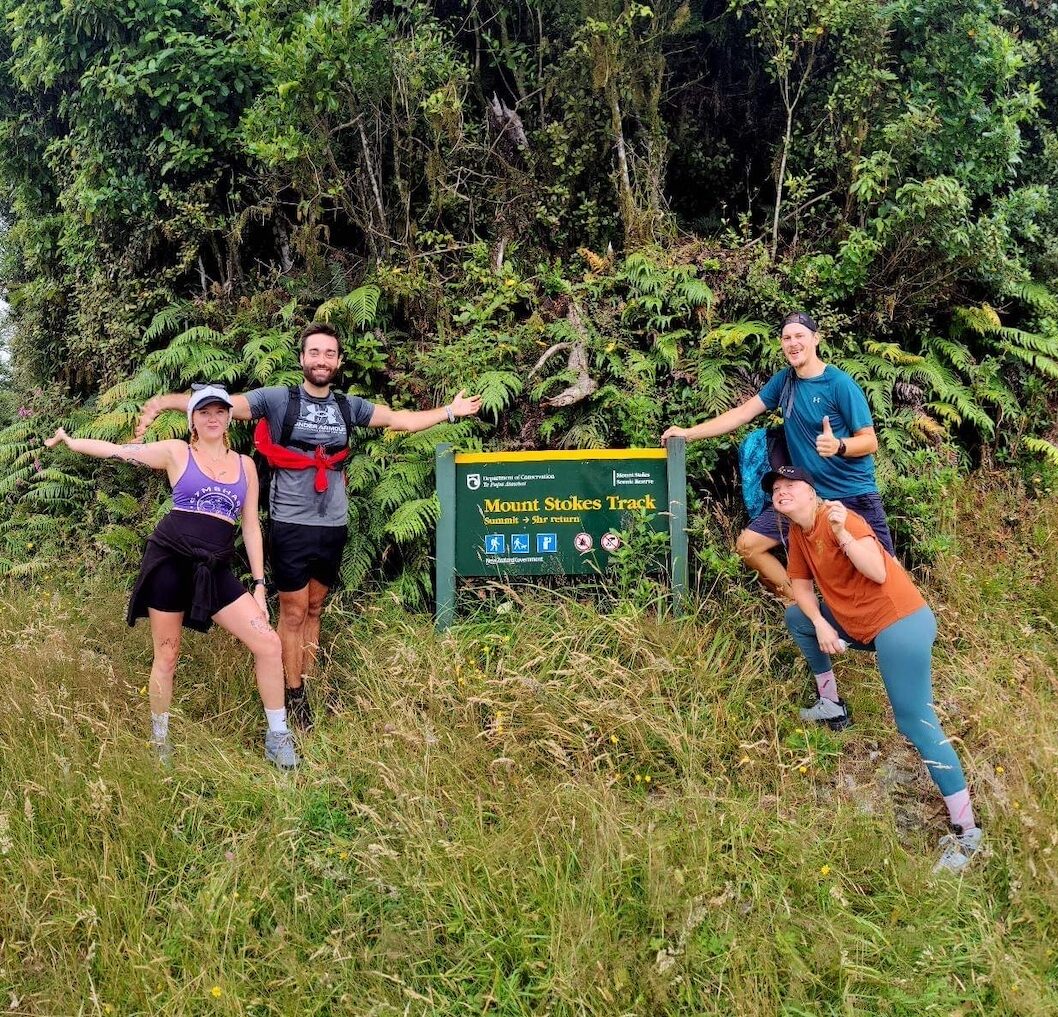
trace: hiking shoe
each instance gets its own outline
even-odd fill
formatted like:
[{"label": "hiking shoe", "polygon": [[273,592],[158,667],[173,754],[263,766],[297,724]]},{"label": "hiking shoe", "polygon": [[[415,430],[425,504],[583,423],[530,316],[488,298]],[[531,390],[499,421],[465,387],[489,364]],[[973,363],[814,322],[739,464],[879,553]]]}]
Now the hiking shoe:
[{"label": "hiking shoe", "polygon": [[837,731],[843,730],[851,724],[851,714],[844,700],[840,699],[836,702],[820,697],[811,706],[800,709],[800,716],[802,720],[824,723],[831,729]]},{"label": "hiking shoe", "polygon": [[295,749],[293,735],[289,732],[279,732],[267,731],[265,737],[264,757],[281,769],[294,769],[299,765],[300,761]]},{"label": "hiking shoe", "polygon": [[171,743],[167,737],[159,738],[152,736],[148,743],[160,765],[167,768],[171,765],[173,752]]},{"label": "hiking shoe", "polygon": [[287,711],[287,720],[298,730],[304,732],[310,732],[314,725],[313,713],[306,692],[306,687],[304,683],[296,689],[287,688],[285,694],[285,703]]},{"label": "hiking shoe", "polygon": [[952,826],[953,832],[942,837],[939,842],[941,854],[932,871],[938,873],[943,871],[960,872],[972,859],[983,843],[983,831],[976,826],[964,832],[960,826]]}]

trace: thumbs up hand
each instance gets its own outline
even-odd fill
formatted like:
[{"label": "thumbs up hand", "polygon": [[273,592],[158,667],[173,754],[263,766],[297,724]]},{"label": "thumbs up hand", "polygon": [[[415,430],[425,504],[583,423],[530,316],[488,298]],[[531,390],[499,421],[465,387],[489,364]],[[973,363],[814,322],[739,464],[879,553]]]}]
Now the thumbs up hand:
[{"label": "thumbs up hand", "polygon": [[822,417],[822,431],[816,438],[816,450],[820,457],[826,458],[834,456],[838,452],[840,445],[839,439],[835,437],[832,431],[830,423],[829,416]]}]

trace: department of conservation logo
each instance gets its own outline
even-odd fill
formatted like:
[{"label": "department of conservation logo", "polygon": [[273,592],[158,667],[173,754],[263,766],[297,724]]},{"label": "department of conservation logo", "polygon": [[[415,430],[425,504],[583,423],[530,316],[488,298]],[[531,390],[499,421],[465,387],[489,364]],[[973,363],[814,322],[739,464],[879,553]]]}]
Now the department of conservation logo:
[{"label": "department of conservation logo", "polygon": [[469,490],[478,490],[481,486],[481,478],[480,474],[474,473],[472,474],[467,474],[466,479],[466,485]]}]

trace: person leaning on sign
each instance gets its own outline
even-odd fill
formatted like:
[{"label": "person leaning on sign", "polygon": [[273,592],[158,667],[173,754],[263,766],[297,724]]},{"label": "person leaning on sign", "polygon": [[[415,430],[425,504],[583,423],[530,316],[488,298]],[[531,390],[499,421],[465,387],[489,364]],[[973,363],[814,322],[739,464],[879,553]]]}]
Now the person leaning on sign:
[{"label": "person leaning on sign", "polygon": [[[781,345],[790,368],[777,372],[754,397],[727,412],[689,428],[670,426],[662,435],[662,444],[670,437],[682,437],[689,441],[720,436],[745,425],[763,413],[778,408],[787,379],[792,380],[793,394],[789,419],[784,421],[785,438],[793,465],[806,471],[822,497],[839,501],[865,518],[887,552],[894,554],[892,540],[876,483],[873,454],[878,446],[869,407],[861,389],[848,374],[819,358],[819,329],[812,317],[800,311],[788,314],[782,324]],[[792,591],[785,568],[772,552],[784,540],[778,516],[770,504],[739,536],[735,547],[744,561],[757,572],[766,586],[787,603],[793,602]]]},{"label": "person leaning on sign", "polygon": [[[461,390],[449,405],[421,411],[399,410],[335,392],[331,386],[343,363],[339,335],[331,324],[314,322],[302,329],[300,362],[304,378],[301,386],[264,388],[232,396],[234,418],[241,420],[260,419],[254,442],[273,468],[269,496],[270,532],[270,566],[279,597],[278,631],[281,639],[288,711],[292,722],[304,731],[312,727],[312,714],[305,693],[304,679],[313,667],[318,646],[321,609],[326,596],[336,582],[347,533],[348,503],[342,471],[353,427],[386,427],[399,431],[415,432],[479,412],[480,396],[468,397]],[[188,395],[173,393],[153,397],[145,404],[135,432],[139,437],[162,410],[186,410]]]}]

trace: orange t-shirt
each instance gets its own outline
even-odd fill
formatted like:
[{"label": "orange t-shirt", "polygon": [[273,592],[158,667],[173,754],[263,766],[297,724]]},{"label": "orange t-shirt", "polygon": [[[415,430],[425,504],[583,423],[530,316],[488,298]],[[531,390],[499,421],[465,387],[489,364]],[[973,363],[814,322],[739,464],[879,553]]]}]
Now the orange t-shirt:
[{"label": "orange t-shirt", "polygon": [[[883,583],[876,583],[858,571],[840,547],[827,518],[825,510],[820,507],[811,530],[806,532],[797,523],[790,526],[788,552],[788,573],[791,578],[813,580],[834,616],[848,634],[860,642],[869,643],[886,627],[925,606],[924,599],[900,564],[878,543],[886,565],[886,577]],[[850,510],[844,527],[855,540],[869,535],[877,541],[872,529],[861,516]]]}]

